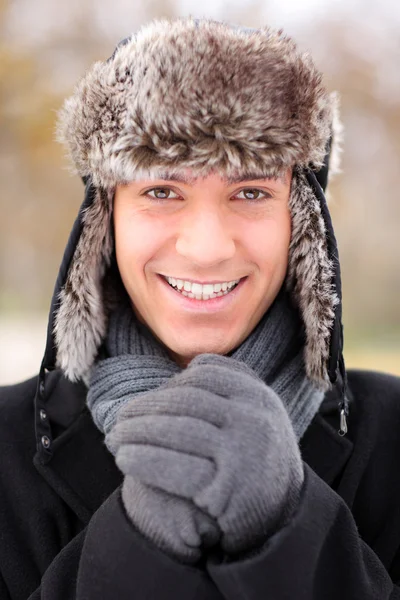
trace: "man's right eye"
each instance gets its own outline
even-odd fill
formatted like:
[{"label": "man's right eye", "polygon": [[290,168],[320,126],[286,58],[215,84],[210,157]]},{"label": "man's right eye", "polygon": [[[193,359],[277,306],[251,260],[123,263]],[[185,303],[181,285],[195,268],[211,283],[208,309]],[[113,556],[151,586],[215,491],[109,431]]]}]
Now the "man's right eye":
[{"label": "man's right eye", "polygon": [[167,187],[157,187],[146,191],[145,194],[146,195],[159,200],[168,199],[175,199],[179,197],[178,195],[169,188]]}]

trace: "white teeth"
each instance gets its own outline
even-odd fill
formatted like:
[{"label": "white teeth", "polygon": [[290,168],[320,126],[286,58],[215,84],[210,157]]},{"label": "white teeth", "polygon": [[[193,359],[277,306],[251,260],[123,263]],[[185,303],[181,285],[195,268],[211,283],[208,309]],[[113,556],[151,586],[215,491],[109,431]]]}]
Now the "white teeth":
[{"label": "white teeth", "polygon": [[192,298],[199,300],[206,300],[226,295],[234,287],[239,283],[240,279],[227,282],[221,282],[213,284],[207,284],[193,283],[189,281],[173,278],[175,277],[165,277],[169,284],[186,296]]},{"label": "white teeth", "polygon": [[203,287],[202,285],[197,283],[193,283],[192,286],[192,293],[196,295],[200,295],[201,296],[203,292]]},{"label": "white teeth", "polygon": [[214,285],[212,284],[207,284],[202,286],[203,288],[203,296],[208,295],[208,296],[214,293]]}]

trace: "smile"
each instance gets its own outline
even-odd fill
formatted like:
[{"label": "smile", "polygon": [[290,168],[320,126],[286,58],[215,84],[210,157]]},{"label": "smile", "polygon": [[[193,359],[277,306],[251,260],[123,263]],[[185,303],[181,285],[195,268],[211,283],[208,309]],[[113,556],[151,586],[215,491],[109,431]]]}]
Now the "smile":
[{"label": "smile", "polygon": [[239,284],[240,280],[228,281],[223,282],[202,284],[166,276],[163,276],[164,278],[171,287],[184,296],[193,299],[205,301],[224,296],[228,294]]}]

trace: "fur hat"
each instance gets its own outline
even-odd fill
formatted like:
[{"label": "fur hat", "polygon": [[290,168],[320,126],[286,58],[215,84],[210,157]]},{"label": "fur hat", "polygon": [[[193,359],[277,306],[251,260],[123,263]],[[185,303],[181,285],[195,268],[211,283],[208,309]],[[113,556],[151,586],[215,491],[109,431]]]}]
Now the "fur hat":
[{"label": "fur hat", "polygon": [[[328,368],[330,336],[338,300],[333,280],[332,262],[328,252],[325,225],[320,204],[305,175],[307,169],[318,170],[323,166],[328,147],[338,136],[337,97],[324,89],[321,76],[308,55],[300,53],[291,39],[269,28],[254,30],[235,28],[219,21],[184,19],[154,21],[118,46],[110,60],[95,63],[80,82],[71,98],[66,101],[59,114],[58,137],[65,144],[77,172],[84,179],[89,178],[95,192],[94,200],[84,213],[82,229],[59,300],[54,330],[58,364],[72,381],[87,376],[106,333],[107,315],[103,281],[112,253],[111,213],[115,185],[145,177],[156,177],[167,171],[189,168],[201,177],[215,171],[228,177],[241,175],[255,178],[278,176],[290,167],[294,168],[290,200],[292,231],[287,282],[299,306],[306,332],[305,362],[308,375],[323,389],[329,386]],[[331,170],[338,168],[338,151],[336,142],[331,159]]]}]

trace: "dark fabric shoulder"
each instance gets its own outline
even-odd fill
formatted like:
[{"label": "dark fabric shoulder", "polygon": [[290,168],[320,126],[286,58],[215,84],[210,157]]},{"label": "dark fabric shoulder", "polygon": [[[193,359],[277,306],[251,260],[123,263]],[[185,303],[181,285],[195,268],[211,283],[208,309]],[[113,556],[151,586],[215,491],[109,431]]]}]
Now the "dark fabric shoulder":
[{"label": "dark fabric shoulder", "polygon": [[0,439],[2,443],[10,442],[14,444],[20,441],[26,442],[27,438],[31,438],[34,443],[34,401],[36,390],[38,377],[37,376],[20,383],[12,385],[0,387]]},{"label": "dark fabric shoulder", "polygon": [[350,369],[347,371],[350,388],[354,392],[364,392],[370,395],[374,393],[389,395],[394,398],[397,397],[400,403],[400,377],[390,374],[382,372],[362,370],[358,369]]},{"label": "dark fabric shoulder", "polygon": [[0,597],[2,588],[2,579],[11,599],[26,599],[40,583],[41,577],[54,558],[82,529],[84,524],[79,521],[71,509],[38,471],[34,463],[34,458],[37,452],[34,415],[35,407],[34,403],[38,378],[35,377],[21,383],[0,388],[0,526],[1,535],[0,552]]},{"label": "dark fabric shoulder", "polygon": [[394,581],[398,581],[400,577],[399,531],[400,525],[400,479],[398,467],[400,456],[400,377],[371,371],[349,370],[348,377],[352,397],[349,420],[349,434],[354,444],[353,451],[345,472],[337,486],[337,490],[352,511],[362,538],[378,555],[389,571]]},{"label": "dark fabric shoulder", "polygon": [[371,423],[371,429],[378,431],[386,430],[387,433],[394,430],[400,431],[400,396],[400,377],[380,372],[357,370],[348,370],[348,377],[349,387],[351,394],[350,422],[355,419],[358,423],[365,420],[367,414]]},{"label": "dark fabric shoulder", "polygon": [[34,376],[34,377],[19,383],[4,386],[0,386],[0,407],[5,408],[7,403],[11,400],[13,403],[22,401],[28,397],[34,397],[36,389],[37,384],[38,376]]}]

